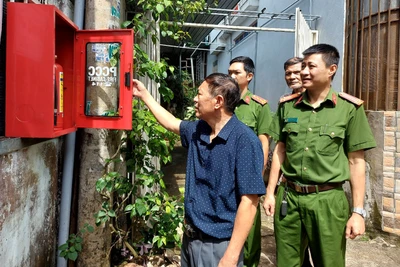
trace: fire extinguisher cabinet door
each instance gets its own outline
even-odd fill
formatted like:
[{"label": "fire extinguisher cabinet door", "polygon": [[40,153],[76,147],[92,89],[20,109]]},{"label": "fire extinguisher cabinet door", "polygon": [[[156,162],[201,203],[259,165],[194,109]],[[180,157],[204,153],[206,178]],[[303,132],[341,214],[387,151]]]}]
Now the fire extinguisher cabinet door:
[{"label": "fire extinguisher cabinet door", "polygon": [[76,82],[75,86],[77,89],[76,107],[77,115],[76,120],[78,128],[132,129],[132,98],[133,30],[103,30],[87,31],[77,31],[75,42]]}]

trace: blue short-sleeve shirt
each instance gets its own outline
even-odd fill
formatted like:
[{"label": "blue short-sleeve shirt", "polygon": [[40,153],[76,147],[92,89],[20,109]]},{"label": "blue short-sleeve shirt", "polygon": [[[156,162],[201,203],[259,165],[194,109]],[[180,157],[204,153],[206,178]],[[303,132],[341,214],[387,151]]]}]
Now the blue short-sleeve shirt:
[{"label": "blue short-sleeve shirt", "polygon": [[192,122],[182,121],[180,128],[180,132],[182,145],[188,149],[188,154],[186,174],[185,203],[185,218],[206,234],[218,238],[231,238],[235,218],[242,195],[249,194],[265,195],[265,187],[262,176],[263,160],[263,153],[259,139],[246,125],[241,123],[234,114],[210,144],[211,127],[204,121],[200,120]]}]

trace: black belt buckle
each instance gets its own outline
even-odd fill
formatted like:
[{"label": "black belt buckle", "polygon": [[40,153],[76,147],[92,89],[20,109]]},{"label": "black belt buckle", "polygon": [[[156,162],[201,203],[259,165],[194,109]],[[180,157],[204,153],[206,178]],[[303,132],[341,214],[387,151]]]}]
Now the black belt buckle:
[{"label": "black belt buckle", "polygon": [[198,239],[199,237],[198,233],[191,224],[189,224],[185,222],[184,225],[184,231],[187,236],[193,239]]}]

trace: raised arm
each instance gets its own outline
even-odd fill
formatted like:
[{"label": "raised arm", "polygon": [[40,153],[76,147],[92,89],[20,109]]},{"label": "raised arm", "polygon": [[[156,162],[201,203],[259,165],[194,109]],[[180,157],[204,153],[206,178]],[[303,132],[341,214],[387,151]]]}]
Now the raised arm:
[{"label": "raised arm", "polygon": [[143,100],[153,114],[157,120],[164,128],[177,134],[179,134],[179,131],[181,120],[177,118],[161,106],[152,96],[145,87],[143,83],[138,80],[133,79],[133,95]]}]

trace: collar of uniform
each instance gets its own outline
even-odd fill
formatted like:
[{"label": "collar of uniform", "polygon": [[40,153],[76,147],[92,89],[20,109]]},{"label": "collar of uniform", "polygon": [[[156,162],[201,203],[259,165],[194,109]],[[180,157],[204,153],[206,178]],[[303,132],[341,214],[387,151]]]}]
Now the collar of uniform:
[{"label": "collar of uniform", "polygon": [[251,101],[252,94],[248,89],[247,91],[243,96],[241,99],[241,101],[248,105],[249,105]]},{"label": "collar of uniform", "polygon": [[[232,132],[236,125],[239,121],[234,113],[232,116],[224,126],[221,130],[216,137],[217,139],[217,137],[225,141],[227,140],[231,132]],[[210,143],[210,136],[211,130],[210,126],[206,123],[208,127],[206,131],[202,131],[200,135],[200,138],[203,142]]]},{"label": "collar of uniform", "polygon": [[[333,107],[335,107],[337,103],[337,94],[331,87],[325,99],[325,100],[321,102],[321,105],[325,105],[326,104],[331,103]],[[306,92],[307,91],[305,91],[295,104],[296,105],[303,103],[309,106],[311,106],[309,103],[308,96]]]}]

